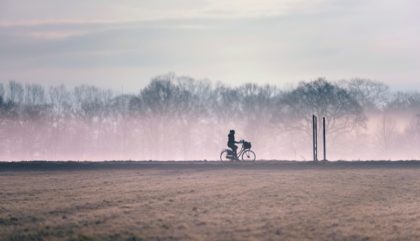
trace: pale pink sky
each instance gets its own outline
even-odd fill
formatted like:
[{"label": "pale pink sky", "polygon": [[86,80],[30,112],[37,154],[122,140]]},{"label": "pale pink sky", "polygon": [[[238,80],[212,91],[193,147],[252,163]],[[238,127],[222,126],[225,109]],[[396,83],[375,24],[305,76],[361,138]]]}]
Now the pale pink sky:
[{"label": "pale pink sky", "polygon": [[314,0],[308,1],[298,0],[268,1],[246,0],[227,1],[217,0],[140,0],[113,1],[109,0],[75,0],[71,1],[57,0],[0,0],[0,82],[11,80],[49,84],[94,84],[99,86],[136,91],[147,83],[151,77],[169,72],[233,84],[251,82],[276,84],[281,86],[303,80],[309,80],[322,76],[332,80],[356,77],[368,78],[382,81],[396,88],[406,89],[411,88],[420,89],[420,27],[420,5],[417,0]]}]

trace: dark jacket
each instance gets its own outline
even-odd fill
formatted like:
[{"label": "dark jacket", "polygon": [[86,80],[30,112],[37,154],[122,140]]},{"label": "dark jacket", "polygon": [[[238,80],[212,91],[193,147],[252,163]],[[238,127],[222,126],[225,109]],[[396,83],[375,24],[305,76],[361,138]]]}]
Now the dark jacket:
[{"label": "dark jacket", "polygon": [[228,145],[234,145],[235,143],[235,139],[234,134],[229,134],[228,137]]}]

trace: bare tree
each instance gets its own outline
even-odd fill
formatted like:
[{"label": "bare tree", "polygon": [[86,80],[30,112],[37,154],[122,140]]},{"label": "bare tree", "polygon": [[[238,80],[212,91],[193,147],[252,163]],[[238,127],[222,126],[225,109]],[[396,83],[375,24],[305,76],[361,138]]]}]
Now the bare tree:
[{"label": "bare tree", "polygon": [[349,94],[351,96],[358,101],[359,104],[367,111],[371,111],[380,110],[384,108],[388,102],[390,93],[389,91],[389,87],[382,82],[365,79],[356,78],[351,80],[343,80],[338,82],[338,85],[346,90]]},{"label": "bare tree", "polygon": [[2,105],[5,99],[4,97],[5,93],[4,87],[2,83],[0,83],[0,102]]},{"label": "bare tree", "polygon": [[21,104],[23,102],[24,96],[24,90],[23,85],[15,81],[10,81],[9,84],[9,89],[10,101],[17,104]]},{"label": "bare tree", "polygon": [[383,115],[377,128],[376,136],[377,140],[377,144],[379,148],[379,152],[381,157],[386,158],[390,158],[390,153],[392,153],[392,148],[395,147],[395,141],[397,136],[396,121],[389,115],[383,114]]},{"label": "bare tree", "polygon": [[364,124],[365,118],[361,105],[344,89],[335,84],[329,82],[321,78],[311,82],[301,82],[298,87],[285,95],[277,102],[278,110],[276,118],[280,120],[283,125],[286,129],[299,130],[307,133],[311,133],[311,122],[312,114],[322,117],[326,117],[328,121],[327,126],[330,134],[346,132]]},{"label": "bare tree", "polygon": [[415,112],[420,113],[420,93],[418,92],[406,92],[398,91],[391,96],[389,101],[386,107],[386,111],[401,112],[410,112],[414,111]]},{"label": "bare tree", "polygon": [[64,118],[64,116],[70,116],[72,111],[73,111],[73,102],[72,95],[63,84],[59,86],[54,86],[50,87],[48,92],[49,94],[49,102],[50,102],[52,106],[52,110],[54,114],[62,118]]},{"label": "bare tree", "polygon": [[27,105],[44,105],[45,103],[46,98],[45,97],[45,93],[44,89],[41,85],[33,84],[26,84],[25,87],[25,98],[24,103]]}]

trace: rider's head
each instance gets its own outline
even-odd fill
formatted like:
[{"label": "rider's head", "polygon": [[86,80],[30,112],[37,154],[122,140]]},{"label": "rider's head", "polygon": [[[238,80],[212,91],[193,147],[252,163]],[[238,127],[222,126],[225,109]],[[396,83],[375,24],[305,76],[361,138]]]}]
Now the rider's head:
[{"label": "rider's head", "polygon": [[230,133],[231,134],[235,134],[235,130],[230,130],[229,134]]}]

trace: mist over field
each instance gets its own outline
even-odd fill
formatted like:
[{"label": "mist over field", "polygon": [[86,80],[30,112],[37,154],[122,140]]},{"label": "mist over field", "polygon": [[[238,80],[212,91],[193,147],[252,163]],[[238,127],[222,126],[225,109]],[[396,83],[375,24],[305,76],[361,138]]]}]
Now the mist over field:
[{"label": "mist over field", "polygon": [[[7,160],[203,160],[217,160],[222,149],[226,147],[227,135],[230,129],[236,129],[236,138],[250,141],[258,159],[307,160],[312,159],[311,114],[327,117],[328,149],[328,160],[420,159],[420,127],[420,94],[416,92],[397,92],[380,82],[363,79],[331,81],[322,78],[300,83],[292,88],[285,89],[270,85],[246,84],[238,86],[230,86],[217,82],[167,74],[153,78],[149,84],[135,94],[123,94],[87,85],[74,87],[58,86],[44,86],[33,84],[23,84],[16,82],[0,83],[0,134],[2,141],[0,145],[0,160]],[[321,137],[319,137],[319,154],[322,155]]]},{"label": "mist over field", "polygon": [[[126,241],[227,240],[351,240],[420,240],[420,27],[420,0],[313,0],[228,0],[122,0],[118,1],[0,0],[0,240]],[[228,148],[234,149],[231,130],[236,130],[235,139],[241,152],[236,156]],[[317,120],[318,139],[314,139],[313,120]]]}]

